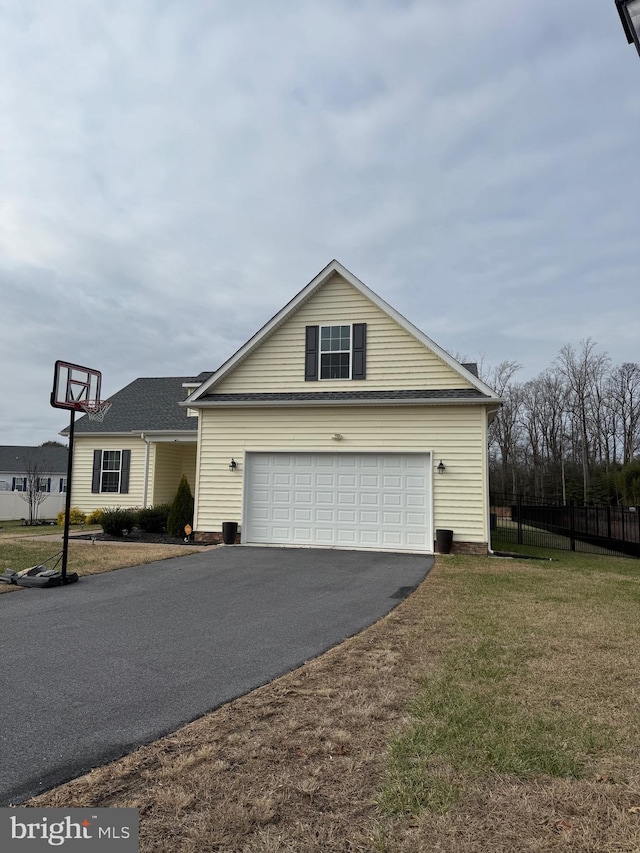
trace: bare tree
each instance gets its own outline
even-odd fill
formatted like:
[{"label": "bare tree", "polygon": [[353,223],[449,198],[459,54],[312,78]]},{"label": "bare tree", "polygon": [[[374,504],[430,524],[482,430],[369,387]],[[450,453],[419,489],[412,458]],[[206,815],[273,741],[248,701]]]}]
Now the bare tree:
[{"label": "bare tree", "polygon": [[567,383],[568,400],[572,417],[578,429],[580,438],[580,453],[582,464],[584,500],[586,504],[588,497],[591,465],[595,459],[595,453],[601,438],[601,418],[600,408],[604,379],[610,362],[607,354],[599,354],[595,352],[596,342],[589,338],[581,343],[581,350],[577,354],[570,343],[562,348],[556,362]]},{"label": "bare tree", "polygon": [[636,453],[640,450],[640,365],[636,363],[623,363],[614,370],[611,376],[609,387],[609,391],[617,416],[617,420],[622,449],[622,464],[628,464],[632,462]]},{"label": "bare tree", "polygon": [[504,361],[490,371],[485,381],[503,399],[503,405],[489,428],[489,451],[495,462],[500,464],[502,482],[501,487],[502,493],[507,491],[507,480],[511,479],[511,492],[517,492],[517,458],[521,429],[520,409],[522,402],[521,386],[513,381],[513,377],[522,366],[516,362]]},{"label": "bare tree", "polygon": [[29,512],[29,526],[37,522],[39,508],[49,493],[48,484],[50,484],[50,478],[41,453],[37,449],[21,458],[24,474],[25,488],[17,494],[28,504]]}]

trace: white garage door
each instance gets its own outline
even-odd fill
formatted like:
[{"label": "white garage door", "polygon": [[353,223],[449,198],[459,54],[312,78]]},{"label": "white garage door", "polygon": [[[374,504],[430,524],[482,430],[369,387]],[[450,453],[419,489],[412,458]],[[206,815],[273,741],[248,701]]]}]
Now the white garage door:
[{"label": "white garage door", "polygon": [[356,547],[383,550],[432,551],[430,491],[430,460],[428,454],[370,453],[255,453],[246,454],[245,513],[242,539],[246,543]]}]

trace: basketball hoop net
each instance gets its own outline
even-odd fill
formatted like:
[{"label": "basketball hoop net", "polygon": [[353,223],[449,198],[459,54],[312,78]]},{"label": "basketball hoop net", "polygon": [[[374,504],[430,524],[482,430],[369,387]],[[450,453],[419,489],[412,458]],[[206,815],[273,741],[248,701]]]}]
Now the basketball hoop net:
[{"label": "basketball hoop net", "polygon": [[113,404],[110,400],[80,400],[76,402],[80,407],[92,421],[102,422],[105,416]]}]

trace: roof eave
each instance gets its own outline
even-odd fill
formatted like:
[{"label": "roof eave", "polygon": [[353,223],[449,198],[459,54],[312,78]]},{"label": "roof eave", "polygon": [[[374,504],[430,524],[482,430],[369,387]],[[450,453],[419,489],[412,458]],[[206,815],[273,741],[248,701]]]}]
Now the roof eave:
[{"label": "roof eave", "polygon": [[502,405],[502,401],[498,398],[493,397],[471,398],[419,398],[403,399],[391,398],[369,399],[354,399],[302,400],[267,400],[199,401],[191,407],[200,409],[221,408],[305,407],[360,406],[421,406],[428,405],[432,406],[491,405]]}]

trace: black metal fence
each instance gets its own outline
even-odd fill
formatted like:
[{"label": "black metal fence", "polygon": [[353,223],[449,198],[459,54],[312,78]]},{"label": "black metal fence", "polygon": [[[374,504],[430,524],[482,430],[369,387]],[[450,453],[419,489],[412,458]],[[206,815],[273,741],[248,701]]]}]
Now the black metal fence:
[{"label": "black metal fence", "polygon": [[640,557],[640,507],[580,506],[571,503],[561,506],[535,501],[523,497],[493,495],[490,509],[493,547],[498,547],[502,544],[521,544],[547,548]]}]

